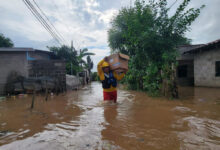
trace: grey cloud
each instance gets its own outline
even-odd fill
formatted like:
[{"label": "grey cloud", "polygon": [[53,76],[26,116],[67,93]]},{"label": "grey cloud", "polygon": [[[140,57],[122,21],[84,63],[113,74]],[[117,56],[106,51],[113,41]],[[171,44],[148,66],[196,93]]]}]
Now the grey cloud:
[{"label": "grey cloud", "polygon": [[196,44],[205,43],[213,41],[220,38],[220,27],[219,29],[220,24],[220,20],[218,19],[220,15],[220,11],[219,6],[220,6],[220,2],[219,0],[215,0],[209,1],[204,0],[200,1],[192,1],[191,7],[198,7],[202,5],[203,4],[207,5],[206,6],[202,11],[200,15],[196,21],[192,24],[190,32],[186,33],[187,37],[188,37],[193,39],[193,43]]},{"label": "grey cloud", "polygon": [[[85,1],[77,0],[73,0],[71,1],[74,8],[73,11],[72,9],[74,15],[76,15],[79,20],[85,25],[91,23],[89,22],[95,21],[95,26],[94,24],[93,29],[99,29],[99,30],[104,28],[105,26],[103,22],[99,20],[99,15],[97,14],[92,14],[88,12],[85,8],[86,8],[85,3]],[[96,10],[96,8],[93,9]],[[74,21],[73,19],[72,21]],[[75,6],[77,7],[74,7]]]},{"label": "grey cloud", "polygon": [[[70,37],[74,40],[85,41],[85,45],[88,47],[96,47],[102,45],[107,46],[106,30],[108,26],[105,21],[105,16],[103,17],[104,14],[109,15],[105,12],[112,9],[119,10],[123,6],[130,6],[130,0],[96,0],[100,5],[96,7],[91,7],[89,12],[86,5],[86,0],[63,0],[62,2],[58,0],[52,0],[50,1],[38,1],[40,6],[50,19],[64,36]],[[24,5],[21,1],[14,0],[15,7],[10,4],[13,0],[9,1],[0,1],[0,17],[2,21],[0,24],[0,31],[13,40],[16,46],[25,46],[37,48],[42,48],[47,46],[47,45],[51,46],[57,44],[52,40],[48,40],[51,38],[47,32],[41,32],[44,30]],[[202,5],[202,4],[206,4],[206,8],[202,12],[198,19],[192,24],[192,30],[186,34],[187,37],[192,38],[194,44],[199,43],[206,43],[220,38],[220,20],[218,19],[220,15],[220,9],[218,8],[220,5],[220,0],[191,0],[191,7],[198,7]],[[22,26],[33,29],[33,25],[36,25],[33,33],[28,30],[24,31],[19,31],[16,26],[8,26],[5,22],[10,20],[15,22]],[[29,39],[32,34],[41,33],[36,36],[35,34],[37,40],[42,35],[44,38],[46,33],[49,37],[47,42],[41,41],[34,41]],[[72,32],[67,34],[67,30],[61,30],[65,28],[64,24],[70,28]],[[173,8],[172,12],[174,12],[176,7],[181,0],[179,0]],[[168,0],[168,5],[172,4],[175,0]],[[52,4],[55,2],[58,8]],[[32,26],[27,26],[26,22],[27,23]],[[136,0],[132,0],[133,3]],[[24,28],[18,28],[21,30]],[[41,28],[42,30],[36,30]],[[102,16],[102,19],[99,18]],[[6,3],[8,7],[5,5]],[[26,34],[29,32],[30,34]]]},{"label": "grey cloud", "polygon": [[96,42],[97,40],[91,37],[86,36],[86,40],[87,39],[91,42]]},{"label": "grey cloud", "polygon": [[89,22],[90,22],[92,17],[90,13],[89,15],[89,13],[84,11],[83,13],[84,19],[84,21]]},{"label": "grey cloud", "polygon": [[[10,38],[13,42],[15,47],[30,47],[38,49],[47,50],[46,46],[59,46],[55,40],[54,39],[42,42],[43,41],[33,41],[25,37],[25,36],[14,34],[14,32],[9,30],[4,30],[6,31],[0,30],[0,33],[3,33],[5,36],[10,37]],[[1,29],[1,25],[0,27]]]},{"label": "grey cloud", "polygon": [[134,3],[135,0],[98,0],[99,4],[100,2],[100,7],[98,9],[102,11],[105,10],[114,8],[115,9],[120,9],[122,7],[130,6],[130,2]]}]

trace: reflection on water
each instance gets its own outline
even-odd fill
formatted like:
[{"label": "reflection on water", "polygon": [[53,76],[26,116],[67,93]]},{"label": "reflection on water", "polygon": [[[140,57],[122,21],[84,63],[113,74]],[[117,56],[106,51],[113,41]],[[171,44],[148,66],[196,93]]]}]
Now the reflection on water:
[{"label": "reflection on water", "polygon": [[20,150],[51,149],[57,150],[70,149],[108,149],[123,149],[127,150],[140,149],[149,149],[154,150],[165,149],[170,150],[183,149],[209,149],[214,150],[220,149],[220,90],[212,88],[180,88],[180,100],[167,100],[163,98],[150,98],[145,93],[121,90],[118,91],[118,105],[102,105],[102,89],[99,83],[95,82],[79,91],[68,92],[62,95],[52,97],[46,102],[42,96],[37,97],[35,108],[31,111],[29,108],[31,103],[31,97],[22,97],[14,99],[9,99],[4,101],[0,101],[0,150],[12,150],[16,149]]}]

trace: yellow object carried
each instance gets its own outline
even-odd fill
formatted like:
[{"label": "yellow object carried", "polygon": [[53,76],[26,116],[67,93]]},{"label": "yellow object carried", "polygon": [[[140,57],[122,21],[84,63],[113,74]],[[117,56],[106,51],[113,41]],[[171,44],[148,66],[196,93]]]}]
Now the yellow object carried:
[{"label": "yellow object carried", "polygon": [[109,67],[109,63],[105,61],[102,63],[102,68],[105,67]]}]

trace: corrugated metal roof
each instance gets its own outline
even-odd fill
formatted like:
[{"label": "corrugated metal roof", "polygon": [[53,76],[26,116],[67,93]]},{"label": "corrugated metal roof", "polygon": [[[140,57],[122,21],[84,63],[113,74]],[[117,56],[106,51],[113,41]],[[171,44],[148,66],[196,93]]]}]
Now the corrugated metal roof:
[{"label": "corrugated metal roof", "polygon": [[8,52],[6,51],[11,52],[25,51],[34,51],[34,49],[32,48],[28,48],[20,47],[6,48],[2,47],[1,46],[0,51]]},{"label": "corrugated metal roof", "polygon": [[45,50],[34,49],[34,51],[37,51],[47,53],[53,53],[53,52]]},{"label": "corrugated metal roof", "polygon": [[48,53],[53,53],[49,51],[36,49],[24,47],[19,47],[7,48],[1,47],[0,50],[0,52],[19,52],[34,51],[38,51]]},{"label": "corrugated metal roof", "polygon": [[183,52],[183,54],[192,53],[194,53],[205,50],[210,50],[208,49],[213,48],[213,45],[215,49],[217,46],[220,46],[220,39],[217,40],[213,41],[206,44],[200,45],[202,46],[195,47],[187,51]]},{"label": "corrugated metal roof", "polygon": [[180,54],[183,54],[196,48],[198,48],[204,45],[205,44],[198,44],[196,45],[180,45],[178,48],[178,52],[179,50]]}]

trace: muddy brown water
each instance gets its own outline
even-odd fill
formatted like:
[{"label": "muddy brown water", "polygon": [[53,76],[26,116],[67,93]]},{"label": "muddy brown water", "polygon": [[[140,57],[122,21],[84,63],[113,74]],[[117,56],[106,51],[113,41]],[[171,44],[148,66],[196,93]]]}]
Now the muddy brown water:
[{"label": "muddy brown water", "polygon": [[180,100],[168,100],[164,98],[149,98],[146,93],[122,90],[118,91],[118,105],[102,105],[102,91],[100,83],[94,82],[80,91],[74,91],[56,96],[51,96],[48,101],[45,101],[43,96],[38,96],[33,110],[29,109],[31,102],[31,96],[11,98],[6,100],[0,101],[0,150],[37,150],[42,149],[53,150],[74,149],[72,150],[101,149],[112,150],[116,149],[133,150],[195,150],[201,149],[208,150],[216,150],[220,149],[220,89],[212,88],[180,88]]}]

